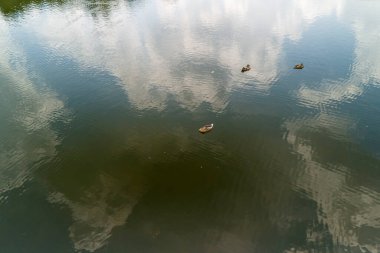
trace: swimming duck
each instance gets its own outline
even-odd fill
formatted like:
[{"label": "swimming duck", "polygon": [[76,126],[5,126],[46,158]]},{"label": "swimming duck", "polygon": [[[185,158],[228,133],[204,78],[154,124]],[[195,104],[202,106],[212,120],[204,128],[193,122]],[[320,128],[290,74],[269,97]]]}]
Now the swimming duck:
[{"label": "swimming duck", "polygon": [[213,123],[206,125],[200,128],[199,131],[200,133],[204,134],[212,130],[213,128]]},{"label": "swimming duck", "polygon": [[299,64],[296,64],[294,67],[294,69],[303,69],[304,67],[303,63]]},{"label": "swimming duck", "polygon": [[250,70],[251,68],[249,64],[246,65],[246,66],[242,68],[241,72],[243,72],[243,73]]}]

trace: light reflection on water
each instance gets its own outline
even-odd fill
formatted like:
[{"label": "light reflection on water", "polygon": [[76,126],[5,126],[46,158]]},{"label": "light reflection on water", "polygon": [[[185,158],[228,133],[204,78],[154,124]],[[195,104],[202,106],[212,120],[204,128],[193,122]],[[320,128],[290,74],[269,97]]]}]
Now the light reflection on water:
[{"label": "light reflection on water", "polygon": [[[365,250],[378,253],[379,237],[379,180],[378,141],[372,141],[380,134],[375,126],[379,124],[377,103],[369,93],[377,94],[380,81],[379,28],[379,3],[347,1],[207,1],[86,1],[22,2],[16,10],[1,3],[0,28],[0,64],[2,133],[0,184],[3,199],[19,188],[26,187],[25,192],[34,192],[25,185],[28,180],[39,183],[47,203],[69,212],[71,221],[61,225],[76,251],[123,252],[127,249],[132,252],[245,252],[314,251],[333,252]],[[215,131],[202,137],[195,131],[199,126],[211,121],[215,123]],[[301,71],[292,70],[292,66],[301,61],[307,66]],[[11,203],[18,204],[17,200],[2,203],[2,209],[11,211]],[[242,75],[239,69],[248,62],[253,68]],[[38,204],[29,202],[24,205],[33,207]],[[16,224],[22,229],[26,229],[21,222]],[[10,232],[6,237],[15,240]]]},{"label": "light reflection on water", "polygon": [[35,88],[35,83],[38,79],[31,70],[28,69],[27,60],[22,49],[16,45],[11,36],[11,29],[5,21],[1,19],[0,38],[0,47],[6,49],[1,52],[0,58],[1,76],[1,107],[0,116],[2,120],[0,137],[1,141],[0,167],[1,171],[0,176],[0,193],[8,191],[21,186],[30,177],[29,172],[34,163],[38,162],[42,159],[54,156],[55,150],[55,146],[59,144],[59,139],[56,133],[50,129],[49,124],[52,120],[58,118],[63,111],[63,103],[57,98],[55,94],[45,87]]}]

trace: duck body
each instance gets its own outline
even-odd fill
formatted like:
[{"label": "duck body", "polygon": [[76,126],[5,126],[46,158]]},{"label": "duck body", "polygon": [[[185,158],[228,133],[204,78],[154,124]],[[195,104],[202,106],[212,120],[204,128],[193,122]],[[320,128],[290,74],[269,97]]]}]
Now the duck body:
[{"label": "duck body", "polygon": [[243,73],[250,70],[251,68],[249,64],[246,65],[246,66],[242,68],[241,72]]},{"label": "duck body", "polygon": [[299,64],[296,64],[294,67],[294,69],[303,69],[304,67],[303,63]]},{"label": "duck body", "polygon": [[206,125],[200,128],[199,127],[199,132],[203,134],[204,134],[211,131],[213,128],[213,123]]}]

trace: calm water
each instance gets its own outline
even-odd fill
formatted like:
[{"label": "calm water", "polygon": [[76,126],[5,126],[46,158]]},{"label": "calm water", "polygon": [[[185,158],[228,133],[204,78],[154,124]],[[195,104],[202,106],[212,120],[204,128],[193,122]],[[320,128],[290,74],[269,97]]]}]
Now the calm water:
[{"label": "calm water", "polygon": [[[0,3],[0,253],[64,253],[68,252],[127,253],[161,252],[202,253],[380,252],[380,1],[306,0],[135,0],[77,0],[67,1],[13,0]],[[212,121],[216,127],[210,134],[200,135],[196,129]],[[243,74],[239,70],[249,62],[253,69]],[[293,65],[303,62],[304,70],[292,70]]]}]

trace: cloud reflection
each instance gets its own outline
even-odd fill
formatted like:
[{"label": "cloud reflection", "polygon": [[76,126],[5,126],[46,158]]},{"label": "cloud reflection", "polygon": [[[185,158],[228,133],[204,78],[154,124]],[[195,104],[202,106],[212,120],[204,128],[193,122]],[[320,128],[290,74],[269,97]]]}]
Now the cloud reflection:
[{"label": "cloud reflection", "polygon": [[[48,198],[51,203],[62,204],[66,205],[71,209],[74,222],[69,226],[69,235],[73,242],[76,250],[86,250],[92,252],[103,246],[111,235],[111,232],[114,227],[123,225],[132,211],[142,193],[141,185],[135,182],[130,182],[128,187],[130,191],[127,194],[123,189],[126,183],[106,175],[101,175],[99,178],[100,183],[93,188],[87,189],[79,201],[70,200],[63,194],[59,192],[52,193]],[[112,204],[114,202],[120,204]]]},{"label": "cloud reflection", "polygon": [[[348,14],[344,1],[295,1],[274,0],[269,2],[257,1],[210,1],[205,4],[203,0],[170,2],[154,1],[132,7],[125,1],[115,1],[105,13],[100,6],[91,8],[80,2],[48,9],[33,9],[25,14],[23,26],[36,36],[42,45],[55,53],[75,60],[83,68],[96,68],[110,73],[119,79],[131,103],[139,110],[152,109],[160,111],[166,109],[171,98],[184,108],[193,111],[206,102],[214,112],[221,112],[227,107],[232,91],[251,81],[257,90],[268,92],[281,73],[281,63],[284,40],[290,40],[296,42],[302,39],[303,33],[317,18],[326,15],[335,15],[340,19],[350,19],[357,42],[355,50],[355,63],[348,78],[338,80],[324,79],[316,88],[305,85],[295,93],[297,100],[308,106],[317,107],[321,104],[339,103],[359,96],[370,79],[380,80],[380,63],[376,47],[378,43],[378,29],[372,26],[375,14],[364,16]],[[354,229],[367,224],[379,226],[375,215],[379,209],[374,190],[363,187],[353,192],[348,191],[346,174],[350,169],[342,166],[332,170],[327,169],[314,158],[314,149],[298,132],[305,127],[327,129],[337,139],[346,139],[345,132],[355,125],[349,117],[321,112],[312,119],[289,121],[284,124],[289,132],[287,140],[302,158],[306,171],[295,181],[296,186],[305,190],[322,208],[332,232],[342,243],[361,245]],[[123,225],[143,191],[138,189],[131,196],[114,187],[114,178],[100,177],[103,187],[96,195],[88,188],[83,201],[74,201],[58,191],[49,197],[52,202],[66,204],[72,211],[74,222],[70,228],[70,235],[77,249],[94,251],[105,244],[115,226]],[[50,92],[40,93],[35,90],[26,70],[12,65],[9,51],[1,54],[1,65],[10,78],[18,78],[14,83],[23,85],[15,91],[22,97],[29,97],[27,109],[21,110],[28,113],[11,119],[22,123],[23,131],[44,131],[44,144],[41,149],[34,147],[27,151],[22,150],[23,141],[15,140],[14,146],[21,145],[11,152],[25,157],[19,160],[27,163],[38,160],[42,156],[52,156],[58,141],[48,124],[53,114],[64,106]],[[337,194],[343,202],[356,199],[355,205],[364,207],[360,211],[347,215],[337,208],[334,203]],[[0,42],[3,48],[13,48],[6,22],[2,19]],[[107,202],[115,193],[126,198],[125,205],[112,208]],[[20,170],[21,179],[13,180],[12,187],[19,186],[28,175],[23,164]],[[241,66],[249,63],[254,67],[243,78],[239,71]],[[21,54],[16,61],[21,62],[26,61]],[[2,178],[2,184],[9,181],[9,176]],[[370,249],[374,245],[362,244]],[[5,156],[17,157],[9,153]],[[11,52],[20,52],[17,48]]]},{"label": "cloud reflection", "polygon": [[[380,41],[379,31],[378,27],[372,24],[380,22],[380,19],[377,11],[380,7],[379,2],[373,2],[374,8],[369,8],[361,2],[352,1],[348,1],[345,6],[341,7],[342,10],[338,11],[338,18],[351,25],[355,39],[354,59],[352,61],[352,65],[347,77],[342,77],[338,79],[324,79],[319,83],[312,86],[304,85],[298,91],[298,99],[307,106],[314,107],[349,101],[361,95],[369,85],[378,85],[380,82],[380,52],[376,49]],[[366,8],[361,13],[352,10],[358,10]]]},{"label": "cloud reflection", "polygon": [[[341,9],[341,1],[310,1],[306,2],[274,0],[270,3],[246,1],[237,2],[232,0],[204,2],[199,0],[194,2],[184,1],[169,4],[162,1],[152,1],[147,4],[137,4],[132,10],[130,5],[123,1],[116,1],[106,15],[96,15],[100,10],[94,7],[89,11],[85,5],[77,4],[74,9],[69,6],[59,8],[55,10],[34,10],[28,17],[27,28],[37,35],[42,43],[49,45],[56,53],[71,57],[77,61],[84,67],[95,67],[109,72],[119,79],[126,91],[129,99],[136,108],[161,110],[165,109],[170,99],[174,99],[180,106],[193,111],[205,102],[215,111],[222,111],[227,105],[232,90],[241,87],[247,82],[253,82],[257,90],[268,91],[272,83],[277,80],[280,73],[280,62],[283,43],[285,39],[296,40],[300,39],[304,30],[318,17],[336,12]],[[242,79],[239,69],[248,62],[254,68],[246,75],[248,79]],[[45,15],[45,11],[49,11],[49,15]]]},{"label": "cloud reflection", "polygon": [[41,87],[37,88],[36,81],[38,78],[34,76],[33,72],[27,68],[27,59],[18,43],[13,39],[9,25],[0,14],[0,46],[3,50],[0,53],[1,92],[0,107],[0,130],[0,194],[18,187],[22,186],[24,182],[31,177],[31,171],[34,163],[51,158],[55,155],[55,147],[59,144],[59,140],[56,134],[50,127],[50,123],[62,113],[63,109],[63,104],[50,89]]},{"label": "cloud reflection", "polygon": [[[341,12],[340,18],[351,24],[356,41],[353,65],[348,77],[336,80],[330,79],[325,79],[313,87],[304,86],[298,91],[297,96],[301,103],[311,107],[322,108],[320,113],[312,118],[293,121],[288,121],[285,125],[289,132],[287,139],[294,149],[302,158],[305,168],[302,174],[296,181],[296,186],[306,191],[318,204],[323,212],[320,218],[328,224],[335,241],[347,246],[356,247],[374,252],[378,251],[375,231],[379,231],[380,225],[378,218],[380,207],[377,190],[364,185],[353,185],[349,176],[352,168],[337,164],[325,165],[318,161],[319,152],[315,150],[313,144],[299,133],[306,130],[315,132],[323,129],[336,140],[347,141],[351,138],[349,132],[356,128],[356,123],[348,116],[341,113],[337,114],[325,108],[335,104],[349,102],[362,94],[370,84],[377,85],[380,79],[380,56],[376,46],[380,41],[378,29],[371,24],[380,20],[375,8],[365,11],[366,15],[359,15],[356,11],[362,8],[362,3],[350,1],[350,7]],[[341,207],[345,205],[353,206],[348,210]],[[350,13],[353,9],[356,13]],[[379,2],[374,4],[379,6]]]},{"label": "cloud reflection", "polygon": [[[354,169],[338,163],[325,164],[320,162],[321,151],[315,149],[316,145],[302,133],[306,132],[323,132],[337,142],[347,142],[352,138],[350,134],[356,127],[356,122],[347,115],[342,113],[335,113],[331,108],[340,103],[350,103],[365,92],[369,85],[378,85],[380,78],[380,57],[379,52],[376,48],[380,40],[378,27],[372,25],[380,21],[377,11],[380,6],[379,2],[372,2],[375,6],[369,11],[365,5],[365,11],[357,11],[363,8],[363,2],[353,1],[347,1],[346,6],[338,12],[338,17],[351,25],[356,42],[353,63],[348,76],[337,79],[324,79],[319,83],[312,86],[304,84],[297,92],[297,97],[301,104],[319,109],[318,113],[312,118],[289,120],[285,123],[288,133],[286,138],[289,143],[302,158],[304,169],[295,182],[296,188],[306,192],[309,196],[317,202],[321,211],[319,218],[327,223],[335,241],[340,244],[351,247],[358,247],[363,251],[378,252],[377,237],[380,226],[378,215],[380,208],[380,203],[378,199],[379,191],[373,187],[354,183],[350,175]],[[343,208],[350,205],[351,209]]]},{"label": "cloud reflection", "polygon": [[[334,241],[344,246],[365,248],[372,252],[377,252],[376,243],[369,238],[377,235],[366,232],[366,228],[380,229],[380,224],[378,218],[378,212],[380,209],[380,204],[377,191],[366,186],[355,185],[350,178],[352,168],[346,167],[345,165],[331,161],[331,163],[323,163],[319,161],[325,154],[315,149],[315,145],[313,141],[303,135],[306,130],[312,134],[322,131],[324,135],[329,134],[327,138],[331,138],[346,143],[349,139],[349,131],[353,126],[352,122],[349,118],[337,117],[331,117],[330,115],[322,114],[314,118],[290,121],[285,124],[288,131],[286,139],[300,157],[303,169],[294,181],[295,189],[306,194],[318,203],[319,209],[319,219],[328,225],[329,229],[333,236]],[[330,153],[329,148],[334,149],[342,148],[340,146],[334,147],[321,147]],[[343,208],[346,206],[350,206],[350,208]],[[318,138],[317,136],[312,139]],[[362,239],[358,236],[361,235]]]}]

